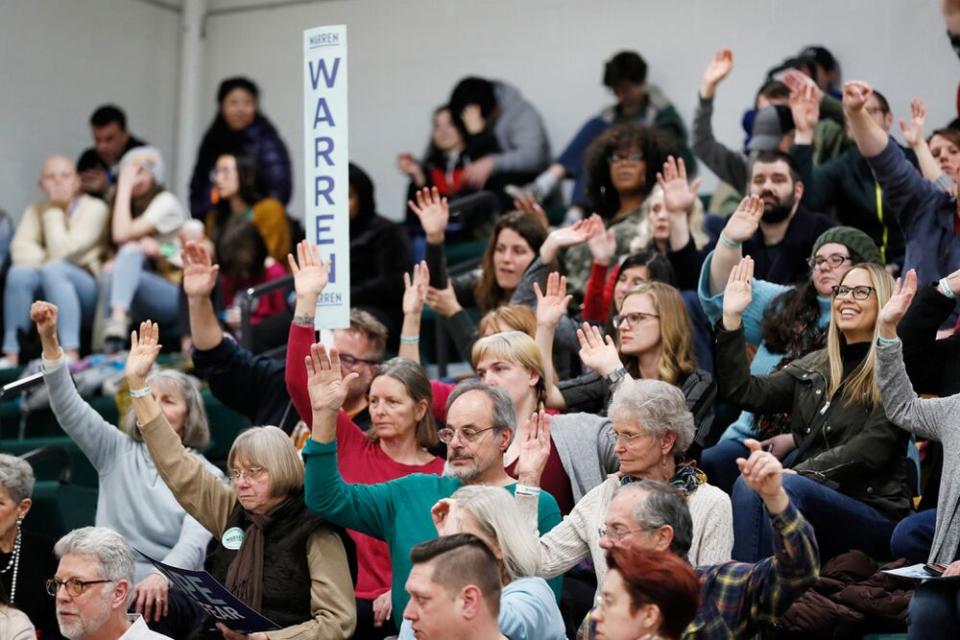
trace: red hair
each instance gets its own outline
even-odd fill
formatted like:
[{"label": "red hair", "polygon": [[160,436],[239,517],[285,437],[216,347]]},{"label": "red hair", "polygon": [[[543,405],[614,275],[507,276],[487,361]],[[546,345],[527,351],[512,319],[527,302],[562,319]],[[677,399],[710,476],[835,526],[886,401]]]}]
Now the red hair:
[{"label": "red hair", "polygon": [[690,564],[673,553],[663,551],[639,550],[616,547],[607,554],[608,569],[619,571],[631,602],[631,611],[635,611],[643,604],[656,604],[661,614],[660,634],[668,638],[680,638],[686,628],[695,617],[699,604],[700,583]]}]

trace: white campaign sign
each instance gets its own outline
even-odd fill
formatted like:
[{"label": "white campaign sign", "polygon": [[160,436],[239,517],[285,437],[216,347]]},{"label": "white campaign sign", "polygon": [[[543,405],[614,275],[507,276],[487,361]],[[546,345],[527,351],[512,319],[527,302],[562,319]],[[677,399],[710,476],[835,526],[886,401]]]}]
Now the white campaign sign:
[{"label": "white campaign sign", "polygon": [[326,328],[349,328],[350,300],[350,286],[348,152],[347,43],[345,24],[312,28],[304,31],[304,71],[305,227],[307,240],[318,245],[322,259],[331,261],[330,281],[318,300],[316,326]]}]

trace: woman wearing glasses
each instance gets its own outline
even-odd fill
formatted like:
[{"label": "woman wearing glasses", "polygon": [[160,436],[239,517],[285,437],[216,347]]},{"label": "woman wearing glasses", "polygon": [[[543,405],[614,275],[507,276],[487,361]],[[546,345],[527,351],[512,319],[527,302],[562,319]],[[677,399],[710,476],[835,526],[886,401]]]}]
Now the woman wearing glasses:
[{"label": "woman wearing glasses", "polygon": [[[749,368],[753,375],[769,374],[810,353],[825,346],[832,305],[832,289],[853,266],[865,263],[884,264],[880,251],[868,235],[853,227],[835,227],[821,234],[813,246],[808,262],[811,268],[810,279],[796,286],[785,286],[757,279],[752,280],[752,298],[742,315],[746,342],[756,351]],[[763,212],[762,200],[745,198],[729,220],[715,249],[707,258],[701,272],[698,293],[702,307],[712,325],[721,318],[725,287],[732,269],[742,257],[742,249],[736,240],[751,237],[757,229]],[[765,446],[773,445],[773,452],[781,458],[782,454],[772,436],[784,430],[790,419],[789,412],[768,412],[756,414],[743,410],[716,442],[702,453],[701,466],[716,485],[729,492],[739,475],[736,459],[749,453],[742,442],[749,437],[761,440]]]},{"label": "woman wearing glasses", "polygon": [[[125,372],[137,425],[160,476],[181,505],[219,542],[207,556],[206,569],[238,598],[282,627],[275,635],[271,632],[246,635],[230,631],[218,622],[217,627],[230,640],[266,640],[270,638],[347,638],[352,634],[356,617],[348,552],[354,547],[343,531],[329,525],[307,509],[303,490],[304,466],[288,435],[275,426],[254,427],[241,433],[232,444],[227,461],[231,482],[229,487],[186,450],[149,386],[152,382],[147,377],[160,350],[157,325],[145,321],[134,334]],[[221,637],[205,633],[205,625],[200,637]],[[174,637],[189,636],[181,630]]]},{"label": "woman wearing glasses", "polygon": [[564,287],[556,274],[551,274],[547,286],[547,293],[538,298],[538,343],[544,354],[543,362],[547,365],[546,400],[548,408],[596,413],[604,412],[616,385],[625,378],[641,378],[661,380],[680,388],[687,399],[689,409],[693,413],[697,432],[696,443],[702,443],[701,434],[708,433],[712,424],[716,386],[710,374],[698,368],[693,346],[692,329],[685,305],[679,292],[671,286],[657,282],[644,283],[624,294],[614,324],[617,334],[616,346],[611,338],[604,339],[599,329],[585,323],[578,333],[581,360],[591,371],[578,378],[556,382],[551,365],[552,331],[565,308]]},{"label": "woman wearing glasses", "polygon": [[[826,346],[767,376],[751,376],[746,356],[742,316],[752,300],[753,260],[747,256],[732,270],[724,295],[722,319],[717,332],[717,368],[720,396],[750,411],[769,413],[790,412],[791,418],[783,433],[774,437],[774,452],[793,473],[784,477],[784,489],[816,531],[823,561],[854,548],[876,558],[889,557],[889,541],[896,523],[911,511],[911,492],[908,481],[907,434],[890,421],[884,411],[876,378],[878,313],[891,295],[894,281],[880,264],[861,264],[850,269],[835,286]],[[733,486],[735,539],[734,559],[752,563],[773,553],[771,526],[762,515],[763,505],[740,479]]]},{"label": "woman wearing glasses", "polygon": [[[177,567],[196,570],[202,568],[210,535],[197,520],[187,514],[164,483],[137,430],[135,417],[132,412],[126,416],[120,429],[104,420],[97,411],[84,401],[74,385],[57,337],[58,308],[50,302],[33,302],[30,312],[41,339],[44,377],[52,411],[61,427],[74,441],[98,472],[99,490],[95,523],[119,532],[134,547],[153,558]],[[206,414],[197,383],[183,373],[166,369],[150,376],[150,384],[166,419],[180,443],[198,465],[221,479],[223,474],[198,453],[208,446],[210,437]],[[135,610],[160,632],[164,629],[171,595],[167,580],[145,559],[139,558],[136,563],[133,603]]]}]

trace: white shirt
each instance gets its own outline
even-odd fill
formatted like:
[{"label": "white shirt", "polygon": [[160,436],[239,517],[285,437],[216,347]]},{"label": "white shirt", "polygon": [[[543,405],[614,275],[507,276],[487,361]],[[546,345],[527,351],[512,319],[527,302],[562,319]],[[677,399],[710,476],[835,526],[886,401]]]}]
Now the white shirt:
[{"label": "white shirt", "polygon": [[117,640],[172,640],[167,636],[151,631],[140,614],[128,614],[127,618],[131,625],[123,635]]}]

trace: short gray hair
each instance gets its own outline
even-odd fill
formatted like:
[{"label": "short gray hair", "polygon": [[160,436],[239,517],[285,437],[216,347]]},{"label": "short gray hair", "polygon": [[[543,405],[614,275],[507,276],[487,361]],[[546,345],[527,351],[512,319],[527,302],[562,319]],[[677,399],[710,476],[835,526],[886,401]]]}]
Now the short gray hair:
[{"label": "short gray hair", "polygon": [[477,391],[484,393],[493,405],[492,426],[499,434],[503,429],[508,428],[515,432],[517,418],[511,399],[504,390],[478,380],[468,380],[457,385],[448,398],[446,405],[446,413],[448,414],[453,403],[460,397],[470,392]]},{"label": "short gray hair", "polygon": [[[184,446],[202,451],[208,448],[210,443],[210,435],[208,419],[200,390],[199,381],[194,377],[174,369],[155,369],[150,374],[147,380],[148,384],[152,383],[156,386],[172,386],[182,397],[186,406],[186,412],[181,437]],[[137,426],[135,412],[131,409],[126,416],[123,426],[126,434],[138,442],[142,442],[142,437]]]},{"label": "short gray hair", "polygon": [[126,581],[130,587],[128,591],[128,605],[133,596],[135,564],[132,550],[125,538],[114,530],[104,527],[85,527],[69,532],[56,543],[54,551],[59,560],[68,555],[77,555],[95,558],[100,565],[103,578],[112,581]]},{"label": "short gray hair", "polygon": [[614,423],[621,422],[637,423],[641,428],[657,437],[661,437],[670,432],[676,434],[676,440],[670,453],[677,457],[682,456],[691,445],[695,434],[694,419],[687,406],[686,398],[678,387],[662,381],[649,379],[624,380],[616,390],[608,410],[608,415]]},{"label": "short gray hair", "polygon": [[631,493],[637,493],[637,499],[632,510],[633,519],[643,529],[655,529],[668,524],[673,530],[673,537],[670,548],[673,553],[686,559],[692,543],[693,531],[692,517],[686,499],[678,489],[664,482],[651,480],[638,480],[619,487],[614,494],[614,497]]},{"label": "short gray hair", "polygon": [[31,497],[35,483],[35,476],[29,463],[19,457],[7,454],[0,454],[0,487],[6,488],[14,502],[19,504],[23,500]]}]

